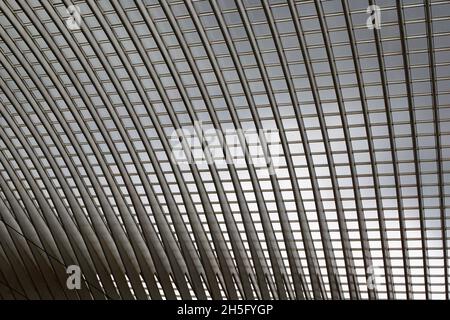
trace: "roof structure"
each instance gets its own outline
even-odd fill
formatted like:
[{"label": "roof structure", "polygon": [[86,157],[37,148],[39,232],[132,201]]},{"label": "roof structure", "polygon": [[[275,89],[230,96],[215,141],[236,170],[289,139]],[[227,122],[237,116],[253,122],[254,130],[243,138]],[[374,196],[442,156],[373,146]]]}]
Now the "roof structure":
[{"label": "roof structure", "polygon": [[[312,0],[209,0],[69,1],[0,0],[0,295],[1,299],[449,299],[450,151],[450,1],[430,0]],[[73,291],[68,282],[81,271],[81,288]]]}]

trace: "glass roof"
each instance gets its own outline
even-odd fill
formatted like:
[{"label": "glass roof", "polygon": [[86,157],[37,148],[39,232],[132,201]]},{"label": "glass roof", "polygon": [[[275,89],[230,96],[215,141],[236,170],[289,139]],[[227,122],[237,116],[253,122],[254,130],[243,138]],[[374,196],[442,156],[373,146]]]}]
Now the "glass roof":
[{"label": "glass roof", "polygon": [[[0,5],[0,298],[187,299],[449,299],[448,234],[450,217],[450,2],[434,0],[371,1],[228,0],[138,1],[4,1]],[[81,290],[66,289],[67,266],[78,265],[84,276]]]}]

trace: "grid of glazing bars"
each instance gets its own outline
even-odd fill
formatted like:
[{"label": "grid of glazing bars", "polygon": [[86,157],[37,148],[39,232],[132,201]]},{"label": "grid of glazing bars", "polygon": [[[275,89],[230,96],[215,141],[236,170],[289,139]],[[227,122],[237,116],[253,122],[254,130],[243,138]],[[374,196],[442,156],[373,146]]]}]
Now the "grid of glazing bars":
[{"label": "grid of glazing bars", "polygon": [[[347,0],[309,1],[277,0],[125,1],[70,1],[5,0],[0,2],[0,298],[143,299],[449,299],[448,230],[450,211],[450,2],[434,0],[372,1]],[[170,135],[176,130],[200,121],[210,129],[278,129],[282,149],[273,175],[268,168],[248,164],[180,165],[171,160]],[[66,289],[66,267],[78,264],[83,272],[82,290]],[[76,4],[82,15],[80,30],[67,28],[68,6]],[[381,7],[381,29],[366,27],[369,5]]]}]

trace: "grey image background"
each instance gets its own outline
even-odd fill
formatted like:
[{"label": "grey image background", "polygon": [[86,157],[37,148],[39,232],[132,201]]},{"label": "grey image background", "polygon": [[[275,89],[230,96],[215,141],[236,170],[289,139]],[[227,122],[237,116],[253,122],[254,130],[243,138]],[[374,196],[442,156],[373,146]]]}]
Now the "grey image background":
[{"label": "grey image background", "polygon": [[0,9],[0,299],[449,299],[448,234],[450,211],[450,1],[276,0],[181,0],[41,1],[3,0]]}]

